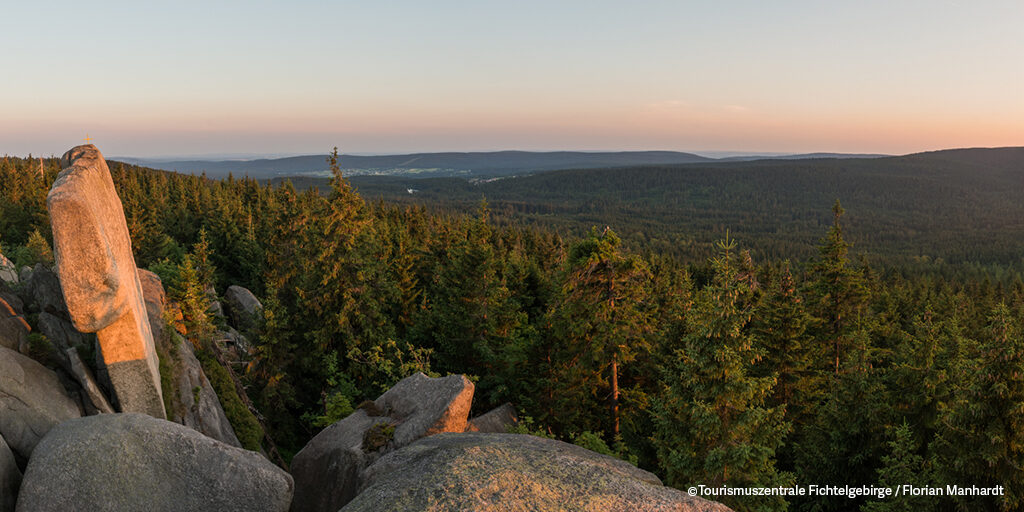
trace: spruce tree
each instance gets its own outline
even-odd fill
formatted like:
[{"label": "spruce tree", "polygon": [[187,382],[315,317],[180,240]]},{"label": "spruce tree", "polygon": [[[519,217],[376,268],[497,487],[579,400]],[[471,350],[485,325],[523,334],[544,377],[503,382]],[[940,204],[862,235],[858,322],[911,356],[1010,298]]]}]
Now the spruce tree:
[{"label": "spruce tree", "polygon": [[[650,350],[650,320],[643,311],[643,304],[648,300],[650,273],[644,261],[638,257],[624,254],[620,247],[620,238],[609,228],[602,232],[593,229],[588,237],[571,247],[562,275],[560,297],[554,305],[550,319],[551,329],[547,356],[549,376],[546,420],[552,423],[574,425],[575,429],[607,432],[612,439],[619,434],[620,412],[620,366],[629,364],[641,353]],[[608,409],[608,415],[597,412]]]},{"label": "spruce tree", "polygon": [[[765,354],[750,327],[756,283],[749,257],[737,258],[734,242],[727,240],[719,244],[721,254],[711,262],[714,273],[711,283],[697,293],[687,321],[688,329],[681,348],[675,351],[675,360],[663,373],[664,390],[654,401],[652,409],[655,423],[654,439],[660,463],[670,485],[680,488],[701,484],[712,486],[728,485],[738,487],[788,485],[793,477],[776,469],[775,454],[789,429],[784,406],[769,407],[765,404],[773,389],[775,375],[755,377],[755,366]],[[723,498],[723,502],[737,510],[784,510],[786,505],[785,499]]]}]

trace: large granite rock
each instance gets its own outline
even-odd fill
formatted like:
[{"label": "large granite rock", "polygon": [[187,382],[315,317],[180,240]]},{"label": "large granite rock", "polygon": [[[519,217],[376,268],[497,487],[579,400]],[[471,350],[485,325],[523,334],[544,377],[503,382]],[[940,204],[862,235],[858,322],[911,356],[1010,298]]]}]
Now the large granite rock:
[{"label": "large granite rock", "polygon": [[22,478],[22,475],[15,461],[13,454],[1,436],[0,439],[0,512],[14,512],[18,492]]},{"label": "large granite rock", "polygon": [[461,432],[465,430],[474,388],[473,384],[462,375],[454,375],[442,378],[430,378],[420,372],[401,381],[373,402],[362,405],[356,412],[328,427],[309,442],[293,459],[291,469],[297,486],[292,511],[335,512],[353,498],[362,481],[362,471],[384,452],[410,444],[420,438],[442,432]]},{"label": "large granite rock", "polygon": [[0,434],[15,453],[24,458],[29,458],[37,444],[47,432],[62,421],[81,416],[80,408],[66,394],[55,373],[28,357],[6,348],[0,348]]},{"label": "large granite rock", "polygon": [[167,359],[165,367],[171,374],[171,380],[174,385],[174,395],[170,397],[171,406],[168,412],[169,420],[186,426],[224,443],[237,447],[241,445],[225,413],[217,395],[195,355],[191,344],[174,331],[165,329],[164,314],[166,307],[166,294],[159,276],[147,270],[139,269],[138,274],[141,285],[148,318],[156,342],[162,346]]},{"label": "large granite rock", "polygon": [[226,445],[180,425],[139,414],[114,414],[93,416],[67,421],[52,430],[38,446],[25,471],[18,501],[18,512],[65,511],[69,510],[110,511],[283,511],[288,510],[293,490],[292,480],[289,475],[256,453]]},{"label": "large granite rock", "polygon": [[19,274],[15,264],[5,256],[0,253],[0,281],[10,284],[18,284],[19,280]]},{"label": "large granite rock", "polygon": [[24,317],[6,300],[0,296],[0,347],[4,347],[12,350],[23,350],[27,345],[27,338],[31,329]]},{"label": "large granite rock", "polygon": [[164,328],[164,312],[166,304],[166,293],[159,276],[148,270],[138,268],[137,273],[139,279],[143,297],[144,304],[154,340],[160,340],[163,334]]},{"label": "large granite rock", "polygon": [[518,420],[515,408],[511,404],[506,403],[482,415],[470,419],[467,423],[466,432],[497,433],[507,433],[509,429],[517,424]]},{"label": "large granite rock", "polygon": [[177,404],[171,412],[171,420],[191,428],[208,436],[235,447],[242,447],[225,413],[217,395],[193,351],[191,343],[176,333],[172,333],[170,342],[176,344],[177,348],[171,351],[171,357],[175,359],[174,369]]},{"label": "large granite rock", "polygon": [[227,288],[225,297],[229,318],[237,329],[244,332],[251,332],[255,329],[262,314],[263,306],[251,291],[241,286],[233,285]]},{"label": "large granite rock", "polygon": [[79,332],[70,321],[65,319],[60,316],[45,311],[38,314],[38,324],[40,332],[46,336],[55,347],[62,351],[71,348],[85,348],[94,345],[94,338],[90,335]]},{"label": "large granite rock", "polygon": [[37,263],[33,270],[28,274],[28,278],[23,280],[23,294],[26,301],[34,306],[34,311],[41,311],[59,315],[68,315],[68,309],[63,296],[59,277],[48,267],[41,263]]},{"label": "large granite rock", "polygon": [[360,494],[340,511],[347,512],[380,511],[479,511],[546,510],[600,512],[636,511],[727,512],[727,507],[662,485],[656,476],[622,461],[563,442],[526,435],[466,433],[432,435],[384,456],[366,469]]},{"label": "large granite rock", "polygon": [[94,145],[83,145],[68,151],[61,159],[63,169],[51,188],[47,200],[54,240],[54,252],[63,295],[72,321],[80,332],[97,332],[102,360],[116,401],[121,411],[142,412],[160,418],[164,417],[157,355],[146,312],[121,201],[117,195],[105,161]]}]

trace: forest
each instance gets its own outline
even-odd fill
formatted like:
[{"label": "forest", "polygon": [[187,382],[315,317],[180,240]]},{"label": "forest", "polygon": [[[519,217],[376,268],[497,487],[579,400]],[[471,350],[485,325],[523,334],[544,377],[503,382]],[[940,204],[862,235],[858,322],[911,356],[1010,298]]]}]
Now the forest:
[{"label": "forest", "polygon": [[[1000,148],[942,151],[887,158],[843,158],[738,162],[564,170],[493,180],[357,176],[350,180],[363,197],[405,204],[421,204],[433,211],[473,212],[483,196],[490,202],[496,224],[511,222],[545,227],[581,237],[594,225],[615,227],[630,249],[670,254],[690,262],[714,256],[716,243],[729,231],[759,258],[804,260],[816,254],[816,243],[831,222],[828,208],[837,197],[849,211],[844,221],[850,228],[849,239],[870,262],[886,266],[912,266],[957,272],[966,265],[1022,268],[1024,249],[1024,148]],[[327,182],[304,179],[295,186],[318,185],[327,190]]]},{"label": "forest", "polygon": [[[334,153],[333,176],[322,189],[230,177],[218,181],[109,162],[129,225],[137,264],[160,275],[172,298],[180,302],[194,343],[210,345],[208,302],[232,283],[250,288],[266,306],[247,361],[226,370],[237,373],[260,415],[261,427],[286,461],[317,432],[411,373],[464,373],[476,383],[474,415],[509,401],[520,411],[519,432],[566,440],[634,463],[676,487],[828,485],[1005,486],[1005,496],[855,498],[819,497],[716,497],[737,511],[1021,510],[1024,506],[1024,285],[1021,279],[1020,203],[1000,199],[999,191],[1020,182],[1022,176],[982,166],[975,177],[958,172],[966,163],[922,157],[897,164],[905,172],[871,177],[869,172],[820,172],[820,164],[760,163],[757,181],[737,167],[714,168],[734,184],[706,183],[708,170],[649,169],[632,175],[612,170],[552,173],[495,181],[495,189],[449,182],[464,189],[450,207],[394,200],[362,181],[359,194],[340,172]],[[19,266],[53,262],[45,194],[60,169],[57,159],[4,157],[0,167],[0,250]],[[668,182],[629,190],[669,191],[642,213],[625,201],[601,202],[623,180],[641,183],[662,179]],[[928,191],[918,202],[883,211],[878,204],[903,201],[876,194],[895,183]],[[527,179],[550,180],[546,205],[521,202]],[[887,235],[897,241],[872,254],[858,251]],[[807,199],[843,189],[823,204]]]}]

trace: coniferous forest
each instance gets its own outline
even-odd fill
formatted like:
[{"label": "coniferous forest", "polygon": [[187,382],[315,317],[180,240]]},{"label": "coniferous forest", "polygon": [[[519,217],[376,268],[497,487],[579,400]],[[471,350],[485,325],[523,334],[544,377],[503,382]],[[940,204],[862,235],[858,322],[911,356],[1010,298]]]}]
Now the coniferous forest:
[{"label": "coniferous forest", "polygon": [[[213,180],[109,162],[123,204],[138,266],[157,272],[182,310],[194,338],[210,332],[209,287],[221,293],[232,284],[250,288],[265,305],[264,322],[254,331],[249,359],[230,365],[256,410],[265,449],[270,442],[285,462],[320,430],[413,372],[466,374],[476,383],[475,414],[510,401],[520,411],[519,431],[566,440],[632,462],[684,490],[691,486],[889,485],[1006,487],[1005,497],[902,497],[883,500],[837,497],[714,497],[737,510],[1019,510],[1024,508],[1024,286],[1018,273],[964,263],[939,273],[856,252],[841,200],[819,206],[824,225],[802,259],[756,258],[775,251],[727,234],[710,243],[708,256],[693,257],[635,236],[635,219],[612,220],[582,232],[515,222],[515,212],[496,214],[481,200],[472,214],[446,213],[418,205],[364,200],[343,177],[334,160],[329,188],[321,190],[232,178]],[[45,196],[60,167],[57,159],[3,158],[0,169],[0,247],[19,267],[53,260]]]}]

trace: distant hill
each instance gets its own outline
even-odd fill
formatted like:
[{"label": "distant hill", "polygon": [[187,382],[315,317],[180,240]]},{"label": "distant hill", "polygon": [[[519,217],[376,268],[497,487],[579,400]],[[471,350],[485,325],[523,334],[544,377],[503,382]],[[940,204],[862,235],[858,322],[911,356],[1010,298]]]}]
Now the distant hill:
[{"label": "distant hill", "polygon": [[[647,247],[689,258],[712,254],[713,244],[727,233],[763,257],[801,259],[814,255],[814,248],[831,223],[831,205],[839,198],[847,211],[848,239],[855,243],[857,251],[905,262],[942,259],[949,262],[1024,266],[1024,148],[950,150],[882,158],[835,158],[710,162],[679,165],[662,165],[552,171],[525,176],[484,180],[364,176],[350,180],[364,197],[370,200],[422,204],[432,208],[470,212],[486,197],[497,222],[513,222],[556,227],[565,233],[582,234],[594,226],[610,226],[635,247]],[[305,187],[318,183],[304,180]]]},{"label": "distant hill", "polygon": [[729,161],[744,161],[767,160],[792,160],[815,159],[838,158],[882,158],[892,156],[883,154],[857,154],[835,153],[809,153],[805,154],[779,155],[754,155],[744,156],[724,157],[717,160],[724,162]]},{"label": "distant hill", "polygon": [[[689,153],[666,151],[592,152],[559,151],[552,152],[501,151],[497,152],[457,152],[370,156],[341,155],[338,162],[348,176],[371,174],[382,175],[459,176],[467,177],[496,176],[569,168],[598,168],[640,165],[710,162],[715,160]],[[131,158],[119,158],[118,160],[159,169],[194,174],[205,172],[209,177],[222,177],[230,173],[262,179],[286,176],[327,174],[326,155],[309,155],[274,159],[209,161],[201,160],[168,161]]]}]

